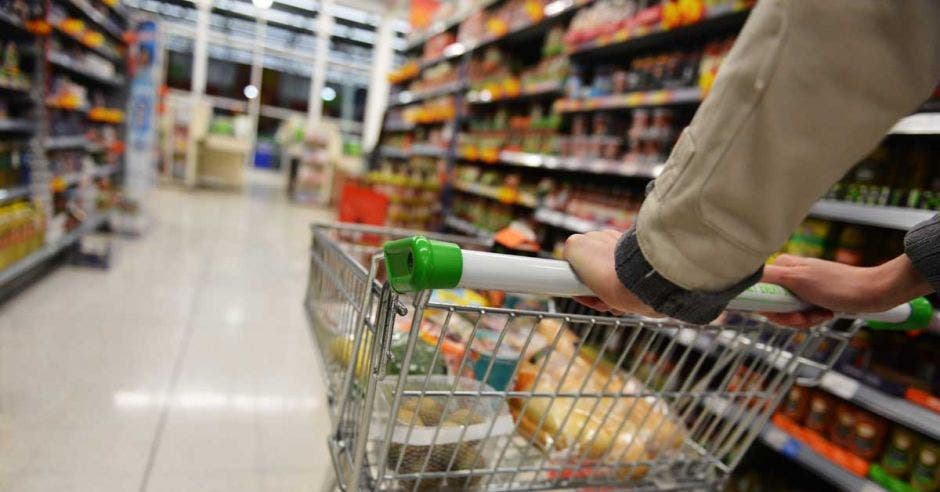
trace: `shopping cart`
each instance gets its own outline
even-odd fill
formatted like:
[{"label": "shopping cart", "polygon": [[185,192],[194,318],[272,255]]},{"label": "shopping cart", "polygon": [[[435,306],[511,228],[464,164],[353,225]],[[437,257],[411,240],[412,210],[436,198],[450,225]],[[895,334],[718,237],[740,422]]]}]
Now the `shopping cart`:
[{"label": "shopping cart", "polygon": [[[565,297],[590,294],[565,262],[485,253],[486,242],[454,236],[415,237],[415,232],[354,225],[316,225],[313,229],[312,262],[306,304],[326,372],[332,422],[329,446],[338,486],[344,490],[494,490],[603,489],[672,490],[715,488],[727,478],[792,384],[814,385],[833,364],[863,321],[832,322],[806,331],[780,327],[746,314],[726,314],[719,324],[696,326],[672,320],[554,312],[551,304],[523,295],[503,302],[514,307],[486,307],[472,294],[451,288],[487,289]],[[758,284],[732,303],[732,310],[793,311],[807,306],[777,286]],[[884,328],[912,328],[936,321],[925,299],[868,317]]]}]

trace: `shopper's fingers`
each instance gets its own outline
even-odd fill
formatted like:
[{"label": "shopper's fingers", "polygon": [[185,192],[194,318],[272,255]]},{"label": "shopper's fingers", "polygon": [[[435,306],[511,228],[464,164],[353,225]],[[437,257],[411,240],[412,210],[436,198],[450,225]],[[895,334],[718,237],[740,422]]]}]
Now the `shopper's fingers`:
[{"label": "shopper's fingers", "polygon": [[776,266],[781,267],[795,266],[805,264],[806,259],[798,256],[787,254],[781,254],[776,258],[772,264]]},{"label": "shopper's fingers", "polygon": [[832,318],[833,312],[823,309],[815,308],[807,311],[788,313],[762,313],[767,319],[776,324],[800,328],[809,328],[820,324]]},{"label": "shopper's fingers", "polygon": [[609,237],[619,240],[622,234],[622,232],[615,230],[611,229],[607,229],[602,231],[602,233]]},{"label": "shopper's fingers", "polygon": [[763,272],[761,281],[767,283],[779,285],[793,290],[798,286],[799,278],[794,269],[786,266],[781,266],[776,264],[766,265]]},{"label": "shopper's fingers", "polygon": [[608,311],[611,309],[610,306],[598,298],[593,296],[578,296],[573,298],[574,300],[583,305],[597,311]]}]

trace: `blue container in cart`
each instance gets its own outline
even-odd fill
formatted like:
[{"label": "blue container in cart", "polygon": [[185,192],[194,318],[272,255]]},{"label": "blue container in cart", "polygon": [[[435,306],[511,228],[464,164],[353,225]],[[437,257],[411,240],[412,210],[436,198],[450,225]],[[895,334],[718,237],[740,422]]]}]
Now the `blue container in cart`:
[{"label": "blue container in cart", "polygon": [[[519,361],[522,357],[519,353],[506,344],[502,344],[495,352],[490,348],[496,345],[498,337],[498,332],[482,329],[477,332],[477,338],[474,342],[470,352],[470,357],[473,362],[473,369],[476,379],[499,391],[507,390],[510,386],[512,376]],[[487,370],[490,371],[487,377]]]}]

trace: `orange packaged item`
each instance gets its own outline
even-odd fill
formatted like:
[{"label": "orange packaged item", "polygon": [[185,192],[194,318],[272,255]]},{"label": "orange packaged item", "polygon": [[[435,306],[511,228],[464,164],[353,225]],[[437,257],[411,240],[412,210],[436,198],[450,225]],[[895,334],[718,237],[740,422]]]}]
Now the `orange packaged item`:
[{"label": "orange packaged item", "polygon": [[808,409],[809,403],[809,389],[794,385],[788,393],[781,405],[780,412],[790,419],[796,422],[802,422]]},{"label": "orange packaged item", "polygon": [[856,411],[854,407],[846,403],[840,403],[836,408],[829,434],[829,438],[833,443],[846,449],[851,448],[855,431],[856,417]]},{"label": "orange packaged item", "polygon": [[860,412],[857,417],[854,436],[851,451],[857,456],[869,461],[874,461],[880,456],[887,431],[887,426],[884,420],[866,412]]},{"label": "orange packaged item", "polygon": [[828,430],[834,414],[834,402],[832,398],[821,392],[815,392],[809,400],[809,409],[805,419],[805,427],[810,430],[817,432],[824,435],[828,434]]}]

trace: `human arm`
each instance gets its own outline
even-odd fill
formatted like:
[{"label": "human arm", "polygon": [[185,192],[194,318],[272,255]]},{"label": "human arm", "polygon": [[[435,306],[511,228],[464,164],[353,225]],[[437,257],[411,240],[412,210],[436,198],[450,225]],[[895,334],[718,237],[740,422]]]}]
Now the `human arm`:
[{"label": "human arm", "polygon": [[607,268],[614,267],[621,285],[605,285],[598,297],[614,309],[631,310],[636,305],[687,321],[705,323],[715,318],[730,300],[760,278],[763,261],[783,243],[816,199],[867,153],[899,118],[913,111],[935,85],[940,74],[940,3],[927,0],[906,2],[839,0],[819,2],[760,0],[725,62],[710,94],[676,144],[664,170],[641,208],[634,230],[621,237],[611,258],[607,249],[591,252],[590,245],[610,243],[608,238],[570,243],[565,255],[590,288],[610,279],[593,278],[595,267],[582,272],[579,265],[605,262]]}]

